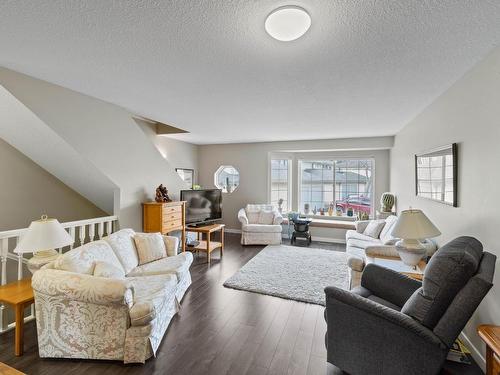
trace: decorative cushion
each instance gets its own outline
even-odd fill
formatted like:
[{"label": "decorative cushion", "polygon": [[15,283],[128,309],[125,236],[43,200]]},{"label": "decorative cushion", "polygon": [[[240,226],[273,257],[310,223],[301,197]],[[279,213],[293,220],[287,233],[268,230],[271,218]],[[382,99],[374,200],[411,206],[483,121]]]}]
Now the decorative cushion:
[{"label": "decorative cushion", "polygon": [[392,215],[385,219],[386,223],[382,230],[380,234],[380,238],[384,245],[390,245],[394,244],[398,240],[393,236],[392,235],[392,230],[394,226],[398,219],[396,216]]},{"label": "decorative cushion", "polygon": [[163,258],[167,257],[166,247],[162,235],[159,233],[137,233],[134,237],[135,242],[140,265],[154,261]]},{"label": "decorative cushion", "polygon": [[401,311],[419,321],[428,328],[433,329],[439,321],[456,295],[466,284],[472,276],[476,273],[482,256],[482,245],[475,237],[459,237],[448,243],[436,252],[429,262],[425,270],[422,287],[415,291],[413,295],[406,302]]},{"label": "decorative cushion", "polygon": [[73,249],[58,257],[54,264],[55,269],[84,274],[92,275],[94,270],[95,262],[99,260],[108,262],[109,263],[120,269],[122,268],[120,263],[109,244],[102,240],[94,241]]},{"label": "decorative cushion", "polygon": [[125,274],[122,268],[119,268],[110,263],[103,261],[96,261],[94,266],[93,275],[99,277],[118,279],[121,279],[125,277]]},{"label": "decorative cushion", "polygon": [[372,220],[367,226],[363,232],[363,234],[369,236],[373,238],[378,239],[380,234],[386,223],[386,221],[384,220]]},{"label": "decorative cushion", "polygon": [[110,245],[120,262],[126,274],[128,274],[133,268],[137,267],[139,261],[133,238],[135,234],[134,230],[130,229],[123,229],[114,233],[103,239]]},{"label": "decorative cushion", "polygon": [[270,225],[272,225],[274,220],[274,213],[271,211],[267,211],[261,210],[263,211],[260,211],[258,220],[257,224]]},{"label": "decorative cushion", "polygon": [[348,241],[352,239],[355,239],[372,242],[374,239],[370,237],[358,232],[354,230],[347,230],[346,233],[346,241]]},{"label": "decorative cushion", "polygon": [[260,211],[248,211],[247,213],[247,217],[248,221],[250,224],[254,224],[258,223],[260,215]]},{"label": "decorative cushion", "polygon": [[162,235],[165,244],[167,255],[168,256],[174,256],[178,254],[179,242],[180,242],[178,237]]}]

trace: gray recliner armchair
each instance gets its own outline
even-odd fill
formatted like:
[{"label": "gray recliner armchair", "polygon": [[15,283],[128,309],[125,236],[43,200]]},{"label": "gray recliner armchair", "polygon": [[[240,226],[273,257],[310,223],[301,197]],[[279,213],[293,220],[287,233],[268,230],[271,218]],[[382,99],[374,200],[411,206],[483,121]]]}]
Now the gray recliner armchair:
[{"label": "gray recliner armchair", "polygon": [[496,256],[482,250],[482,244],[473,237],[460,237],[445,245],[432,257],[424,273],[423,283],[409,278],[397,272],[372,264],[367,265],[362,276],[361,286],[348,291],[333,287],[325,287],[326,299],[325,318],[327,322],[326,344],[328,362],[337,368],[352,375],[365,374],[411,374],[439,374],[451,346],[492,285]]}]

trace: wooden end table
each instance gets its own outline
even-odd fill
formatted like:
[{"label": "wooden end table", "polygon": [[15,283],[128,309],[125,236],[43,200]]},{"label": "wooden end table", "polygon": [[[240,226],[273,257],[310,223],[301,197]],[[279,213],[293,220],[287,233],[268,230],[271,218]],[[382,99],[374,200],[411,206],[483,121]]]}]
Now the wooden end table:
[{"label": "wooden end table", "polygon": [[[199,243],[196,247],[188,247],[187,250],[194,251],[201,251],[207,253],[207,263],[210,264],[211,260],[211,253],[215,250],[220,248],[220,253],[221,257],[223,256],[224,244],[224,232],[225,224],[213,224],[204,226],[196,227],[187,227],[186,230],[190,232],[196,232]],[[211,234],[218,231],[222,232],[221,233],[221,242],[211,241]],[[202,239],[204,233],[206,237],[206,241]]]},{"label": "wooden end table", "polygon": [[15,355],[20,357],[23,353],[23,344],[24,322],[24,311],[25,307],[33,303],[34,303],[34,297],[31,285],[31,278],[21,280],[0,286],[0,301],[11,306],[15,311],[15,320],[16,324],[15,329]]},{"label": "wooden end table", "polygon": [[495,375],[500,374],[500,326],[488,325],[480,325],[477,329],[479,335],[486,345],[486,375]]},{"label": "wooden end table", "polygon": [[379,256],[366,256],[366,264],[373,263],[386,268],[396,271],[416,280],[423,281],[423,274],[427,264],[422,259],[414,270],[411,266],[405,265],[399,257]]}]

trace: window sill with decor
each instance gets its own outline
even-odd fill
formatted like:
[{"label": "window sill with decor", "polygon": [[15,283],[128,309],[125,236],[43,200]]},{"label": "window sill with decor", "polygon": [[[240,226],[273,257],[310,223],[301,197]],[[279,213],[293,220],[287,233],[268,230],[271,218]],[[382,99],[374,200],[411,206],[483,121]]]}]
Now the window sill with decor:
[{"label": "window sill with decor", "polygon": [[[313,227],[334,228],[341,229],[355,229],[355,224],[356,218],[352,217],[342,216],[330,216],[308,215],[304,215],[307,217],[312,219],[310,226]],[[287,226],[289,222],[287,215],[285,213],[283,216],[284,218],[282,224]],[[302,214],[301,217],[305,217]]]}]

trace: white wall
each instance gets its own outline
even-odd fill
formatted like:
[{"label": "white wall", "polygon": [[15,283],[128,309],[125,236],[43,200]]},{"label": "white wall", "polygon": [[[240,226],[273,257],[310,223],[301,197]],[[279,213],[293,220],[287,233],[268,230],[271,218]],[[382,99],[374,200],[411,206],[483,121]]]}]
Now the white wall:
[{"label": "white wall", "polygon": [[37,220],[43,213],[56,218],[61,222],[80,220],[108,215],[89,201],[71,189],[63,183],[6,142],[0,138],[0,197],[0,231],[9,230],[27,227],[32,220]]},{"label": "white wall", "polygon": [[156,134],[155,126],[144,121],[135,119],[136,121],[151,140],[162,156],[168,161],[172,168],[177,168],[194,169],[194,183],[197,184],[198,168],[198,145],[196,145],[164,136]]},{"label": "white wall", "polygon": [[28,108],[0,84],[0,137],[43,168],[80,194],[85,197],[102,210],[112,215],[115,208],[115,198],[119,188],[88,160],[81,155],[53,130],[41,120]]},{"label": "white wall", "polygon": [[[377,202],[381,193],[389,189],[389,149],[393,143],[393,137],[380,137],[378,138],[342,139],[332,140],[304,141],[237,144],[203,145],[199,146],[199,183],[205,188],[214,188],[214,173],[220,165],[231,165],[237,168],[240,174],[240,186],[232,193],[223,195],[223,221],[231,229],[240,229],[240,224],[237,219],[237,211],[248,203],[265,203],[268,199],[268,160],[270,152],[299,152],[303,155],[305,150],[315,150],[319,158],[328,155],[332,157],[374,157],[376,165],[375,200]],[[321,237],[331,237],[337,239],[343,239],[346,231],[331,230],[326,232],[320,228],[314,235]],[[313,154],[308,152],[306,156],[311,158]],[[297,177],[295,170],[292,179]]]},{"label": "white wall", "polygon": [[162,182],[168,188],[172,198],[178,199],[180,190],[185,186],[172,166],[165,160],[148,137],[133,119],[128,111],[115,105],[39,80],[0,67],[0,83],[33,112],[81,155],[92,163],[120,189],[120,202],[119,207],[120,223],[122,227],[131,227],[137,230],[142,229],[142,217],[141,202],[153,199],[156,187]]},{"label": "white wall", "polygon": [[[483,244],[486,250],[500,256],[500,244],[498,232],[500,227],[500,169],[498,165],[500,158],[500,47],[491,54],[430,105],[397,135],[391,154],[391,190],[397,194],[399,211],[410,206],[422,209],[443,233],[438,239],[439,243],[443,244],[457,236],[464,235],[476,236]],[[453,142],[458,142],[458,208],[415,197],[414,154]],[[476,326],[483,323],[500,324],[500,264],[497,259],[495,285],[478,309],[464,331],[475,347],[483,349],[482,344],[476,333]]]}]

